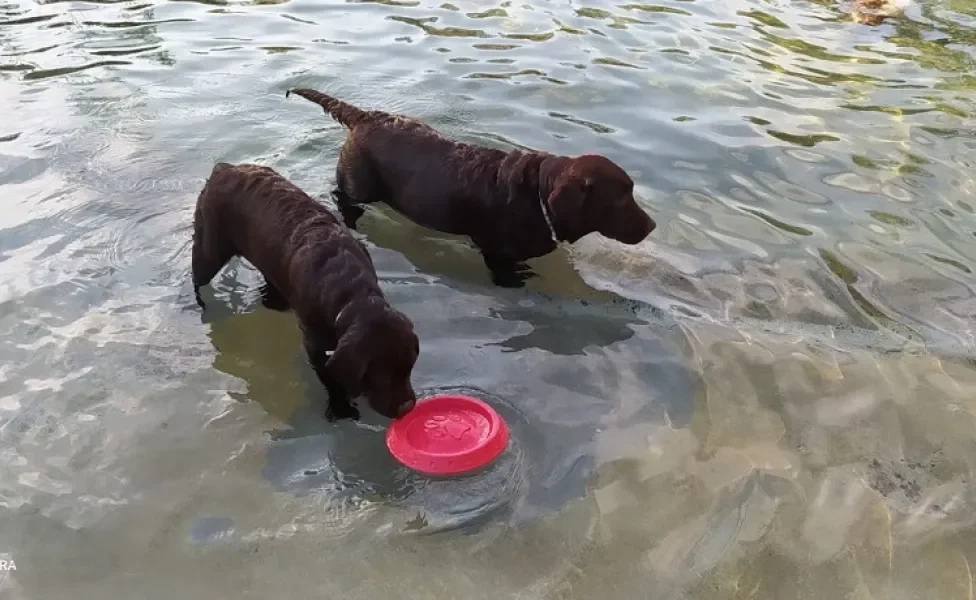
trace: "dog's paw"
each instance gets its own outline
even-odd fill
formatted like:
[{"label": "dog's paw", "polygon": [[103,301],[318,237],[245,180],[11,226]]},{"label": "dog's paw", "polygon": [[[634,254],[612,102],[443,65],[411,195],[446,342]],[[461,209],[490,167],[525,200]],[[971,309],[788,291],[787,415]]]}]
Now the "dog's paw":
[{"label": "dog's paw", "polygon": [[506,273],[492,273],[492,282],[499,287],[515,289],[522,288],[525,286],[525,280],[531,277],[521,273],[510,272]]},{"label": "dog's paw", "polygon": [[190,292],[181,292],[177,298],[180,305],[180,312],[185,313],[204,313],[206,310],[206,304],[203,298],[200,290],[197,288]]},{"label": "dog's paw", "polygon": [[325,419],[330,422],[335,422],[339,420],[351,419],[356,421],[360,420],[360,411],[354,406],[350,404],[336,406],[330,403],[325,412]]},{"label": "dog's paw", "polygon": [[194,303],[185,303],[181,306],[180,311],[182,313],[196,313],[198,314],[204,312],[205,308],[204,306],[200,306],[198,303],[192,302]]},{"label": "dog's paw", "polygon": [[512,269],[496,270],[491,272],[491,278],[493,283],[499,287],[512,288],[521,288],[525,286],[526,281],[538,277],[538,274],[533,271],[525,263],[516,263]]},{"label": "dog's paw", "polygon": [[339,204],[339,210],[340,214],[346,227],[352,230],[355,230],[359,219],[365,214],[365,209],[359,206],[353,205],[347,205]]}]

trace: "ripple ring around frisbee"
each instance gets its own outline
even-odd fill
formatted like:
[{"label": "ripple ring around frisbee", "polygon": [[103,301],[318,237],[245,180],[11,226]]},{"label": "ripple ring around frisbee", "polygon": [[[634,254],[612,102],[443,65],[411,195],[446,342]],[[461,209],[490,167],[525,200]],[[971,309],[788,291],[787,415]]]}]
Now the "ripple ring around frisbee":
[{"label": "ripple ring around frisbee", "polygon": [[417,403],[414,409],[403,417],[392,422],[387,431],[386,440],[387,446],[394,457],[406,466],[419,472],[431,475],[457,475],[476,470],[489,464],[503,452],[507,445],[509,437],[508,426],[499,414],[485,402],[469,396],[453,394],[430,397]]}]

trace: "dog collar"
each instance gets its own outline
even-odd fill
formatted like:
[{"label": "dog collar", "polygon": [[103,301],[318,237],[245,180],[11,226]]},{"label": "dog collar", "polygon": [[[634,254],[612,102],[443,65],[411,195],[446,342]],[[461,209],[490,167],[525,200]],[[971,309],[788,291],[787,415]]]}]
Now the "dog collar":
[{"label": "dog collar", "polygon": [[539,197],[541,210],[551,235],[552,240],[556,243],[557,247],[560,243],[553,224],[549,214],[547,204],[540,191]]},{"label": "dog collar", "polygon": [[[341,319],[344,313],[348,307],[348,305],[341,309],[339,313],[335,319],[335,326],[337,327],[340,319]],[[335,350],[328,350],[323,352],[326,357],[334,356]]]}]

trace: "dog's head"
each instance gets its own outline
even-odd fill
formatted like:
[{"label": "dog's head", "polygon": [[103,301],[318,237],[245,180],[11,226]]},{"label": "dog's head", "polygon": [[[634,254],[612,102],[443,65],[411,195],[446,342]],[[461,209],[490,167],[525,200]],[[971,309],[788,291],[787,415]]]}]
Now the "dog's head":
[{"label": "dog's head", "polygon": [[351,316],[352,322],[340,338],[335,350],[325,365],[330,376],[340,383],[352,397],[363,395],[374,410],[387,418],[394,419],[405,415],[415,407],[416,396],[411,383],[411,374],[419,355],[419,340],[412,323],[406,316],[388,306],[368,311],[373,314]]},{"label": "dog's head", "polygon": [[540,171],[540,189],[549,194],[545,200],[553,219],[553,225],[560,239],[572,243],[593,231],[610,238],[631,245],[641,242],[656,228],[656,223],[637,203],[633,196],[634,183],[624,170],[608,158],[598,155],[584,155],[576,157],[554,157],[545,161]]}]

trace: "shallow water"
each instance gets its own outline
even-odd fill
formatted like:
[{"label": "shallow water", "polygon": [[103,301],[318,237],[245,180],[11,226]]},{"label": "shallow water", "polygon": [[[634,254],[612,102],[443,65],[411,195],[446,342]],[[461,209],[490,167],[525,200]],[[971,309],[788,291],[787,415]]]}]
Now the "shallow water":
[{"label": "shallow water", "polygon": [[[976,343],[974,339],[976,244],[976,5],[970,0],[924,0],[878,28],[853,24],[843,2],[670,0],[649,4],[270,1],[6,2],[0,8],[0,264],[0,557],[15,560],[17,570],[0,572],[0,598],[107,598],[663,598],[972,598],[976,539]],[[563,153],[602,152],[632,172],[640,198],[660,226],[645,244],[628,248],[593,237],[532,263],[539,276],[523,291],[491,287],[477,254],[459,240],[420,229],[385,209],[370,210],[361,223],[390,300],[414,320],[423,343],[414,379],[419,390],[468,389],[496,405],[512,424],[512,445],[492,469],[457,481],[429,480],[395,465],[383,448],[384,421],[365,409],[363,422],[328,424],[320,412],[325,395],[302,360],[294,318],[259,307],[255,271],[235,262],[218,279],[206,317],[194,308],[188,286],[190,217],[195,196],[216,160],[268,163],[326,202],[342,131],[311,104],[283,93],[296,85],[314,86],[367,107],[410,113],[459,138],[502,147],[527,146]]]}]

